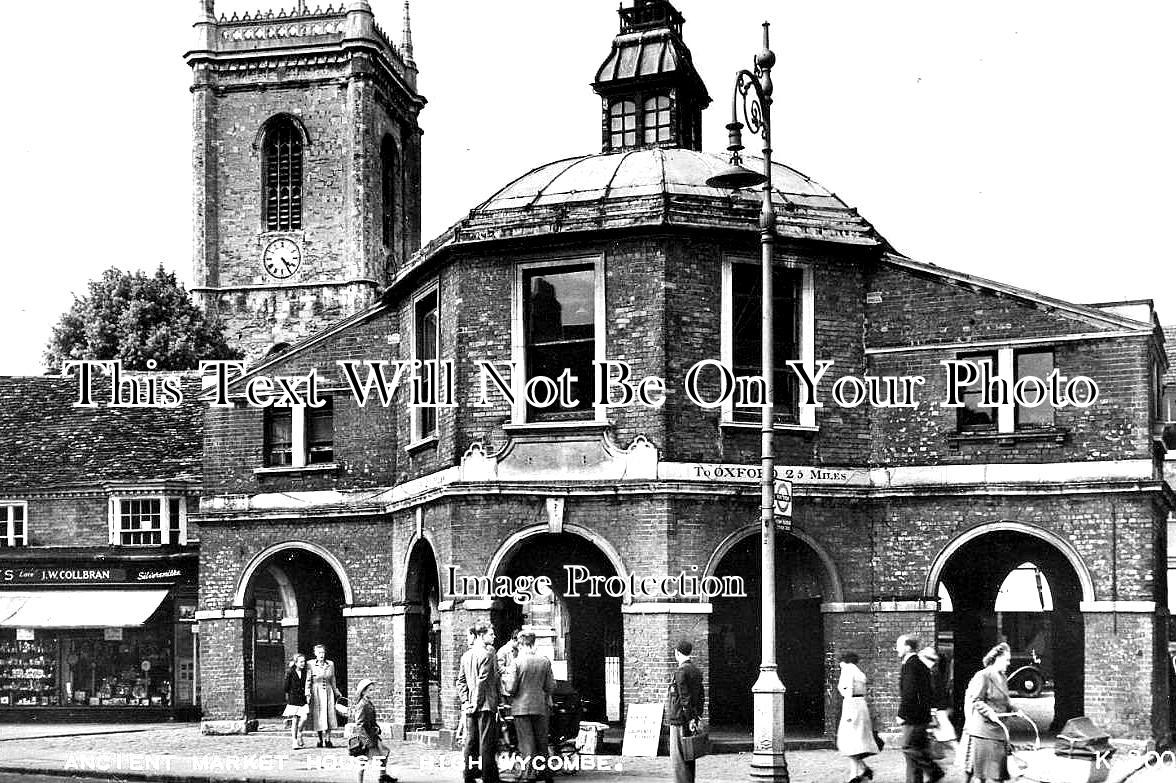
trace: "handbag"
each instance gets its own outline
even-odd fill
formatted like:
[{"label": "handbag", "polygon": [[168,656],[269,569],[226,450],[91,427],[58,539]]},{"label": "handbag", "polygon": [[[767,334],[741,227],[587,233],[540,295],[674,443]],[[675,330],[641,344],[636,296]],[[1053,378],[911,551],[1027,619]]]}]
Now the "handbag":
[{"label": "handbag", "polygon": [[367,755],[367,747],[363,737],[356,735],[352,735],[348,740],[348,752],[350,756],[360,756]]},{"label": "handbag", "polygon": [[711,743],[708,730],[701,729],[690,735],[683,734],[680,739],[680,748],[682,756],[685,761],[692,761],[705,756],[711,752]]}]

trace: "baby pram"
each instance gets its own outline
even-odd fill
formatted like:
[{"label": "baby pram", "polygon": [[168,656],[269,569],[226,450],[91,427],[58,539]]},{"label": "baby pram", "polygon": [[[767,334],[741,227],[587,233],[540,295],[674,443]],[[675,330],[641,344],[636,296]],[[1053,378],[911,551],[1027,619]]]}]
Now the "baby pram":
[{"label": "baby pram", "polygon": [[[568,689],[553,693],[549,722],[548,757],[544,763],[553,766],[550,772],[540,770],[537,777],[542,779],[556,773],[567,775],[575,774],[579,769],[579,748],[576,743],[581,715],[580,698],[574,690]],[[500,760],[507,759],[506,764],[500,763],[500,775],[506,780],[518,780],[522,779],[517,731],[508,705],[501,705],[498,710]]]},{"label": "baby pram", "polygon": [[[1042,749],[1039,731],[1035,722],[1021,710],[997,714],[996,721],[1003,729],[1008,750],[1008,766],[1011,779],[1034,783],[1102,783],[1107,780],[1110,770],[1108,760],[1113,751],[1108,745],[1102,756],[1093,752],[1076,752],[1064,746],[1065,729],[1059,737],[1059,749]],[[1028,723],[1032,729],[1033,743],[1013,743],[1008,723],[1014,719]]]}]

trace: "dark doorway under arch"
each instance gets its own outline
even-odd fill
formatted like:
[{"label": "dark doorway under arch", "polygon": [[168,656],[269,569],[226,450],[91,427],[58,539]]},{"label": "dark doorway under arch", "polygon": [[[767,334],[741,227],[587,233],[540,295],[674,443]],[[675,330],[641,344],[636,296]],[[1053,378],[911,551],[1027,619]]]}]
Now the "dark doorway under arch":
[{"label": "dark doorway under arch", "polygon": [[404,673],[406,712],[406,727],[411,730],[429,730],[441,723],[441,669],[439,605],[439,583],[436,558],[432,546],[422,539],[415,543],[410,555],[406,576],[405,599],[406,603]]},{"label": "dark doorway under arch", "polygon": [[569,582],[565,567],[580,566],[593,576],[608,577],[618,575],[611,562],[597,546],[583,537],[570,533],[544,533],[525,539],[500,569],[500,574],[513,578],[528,576],[549,578],[555,595],[548,599],[540,598],[523,605],[507,598],[491,617],[500,646],[513,631],[524,627],[537,633],[536,649],[553,655],[557,679],[566,669],[567,681],[581,697],[585,720],[607,721],[606,673],[612,665],[612,676],[620,677],[620,663],[624,661],[621,599],[603,595],[590,597],[582,586],[577,597],[562,594]]},{"label": "dark doorway under arch", "polygon": [[[982,656],[999,641],[1010,641],[1015,656],[1028,650],[1016,649],[1032,643],[1041,644],[1040,656],[1050,664],[1047,673],[1054,683],[1054,713],[1050,728],[1056,730],[1070,718],[1083,714],[1085,625],[1080,610],[1082,584],[1072,564],[1056,546],[1041,538],[1021,531],[999,530],[979,536],[961,546],[944,565],[940,580],[951,596],[952,612],[940,612],[941,644],[951,647],[947,699],[953,706],[955,715],[961,715],[966,684],[982,664]],[[1007,577],[1025,562],[1036,566],[1047,581],[1052,605],[1031,629],[1019,628],[1015,618],[998,617],[996,606],[998,594]]]},{"label": "dark doorway under arch", "polygon": [[320,642],[327,647],[327,657],[335,663],[338,688],[346,694],[347,673],[346,627],[342,612],[345,603],[342,584],[332,567],[319,556],[306,550],[291,548],[274,553],[254,571],[245,594],[246,607],[254,610],[254,622],[245,624],[251,635],[253,674],[253,702],[258,716],[279,715],[284,703],[282,686],[285,670],[296,653],[301,652],[309,659],[313,657],[312,647]]},{"label": "dark doorway under arch", "polygon": [[[788,725],[806,732],[822,732],[824,724],[825,674],[823,623],[820,606],[829,589],[824,565],[812,548],[795,536],[779,533],[776,540],[777,626],[776,656],[779,676],[785,687],[785,719]],[[752,722],[751,688],[759,674],[761,634],[760,542],[756,533],[743,538],[719,561],[714,575],[720,578],[735,576],[743,579],[748,597],[713,597],[709,639],[709,694],[711,722],[716,725],[750,726]]]}]

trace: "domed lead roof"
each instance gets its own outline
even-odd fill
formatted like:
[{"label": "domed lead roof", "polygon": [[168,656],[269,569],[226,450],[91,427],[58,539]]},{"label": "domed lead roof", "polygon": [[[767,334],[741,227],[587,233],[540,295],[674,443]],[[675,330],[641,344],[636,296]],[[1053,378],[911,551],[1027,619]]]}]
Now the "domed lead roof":
[{"label": "domed lead roof", "polygon": [[[503,187],[421,252],[427,255],[449,245],[475,241],[646,226],[676,226],[757,231],[762,189],[734,191],[706,186],[705,180],[729,166],[727,156],[678,148],[653,148],[562,159],[533,169]],[[873,227],[837,196],[803,174],[783,164],[773,164],[773,197],[777,210],[777,226],[780,236],[859,245],[885,244]],[[744,166],[761,171],[762,159],[746,158]]]}]

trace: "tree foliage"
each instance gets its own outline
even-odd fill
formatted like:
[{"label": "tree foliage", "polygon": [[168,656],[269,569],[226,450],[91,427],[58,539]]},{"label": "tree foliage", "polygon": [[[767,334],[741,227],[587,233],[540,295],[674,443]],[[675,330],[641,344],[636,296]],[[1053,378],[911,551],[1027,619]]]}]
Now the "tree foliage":
[{"label": "tree foliage", "polygon": [[63,361],[74,359],[121,360],[125,369],[146,370],[148,360],[155,360],[157,370],[195,370],[201,360],[241,358],[241,354],[227,344],[219,322],[209,319],[193,301],[173,273],[165,271],[161,265],[151,277],[140,271],[130,273],[114,268],[106,270],[100,279],[89,282],[87,295],[75,296],[73,304],[54,328],[44,356],[49,371],[59,371]]}]

